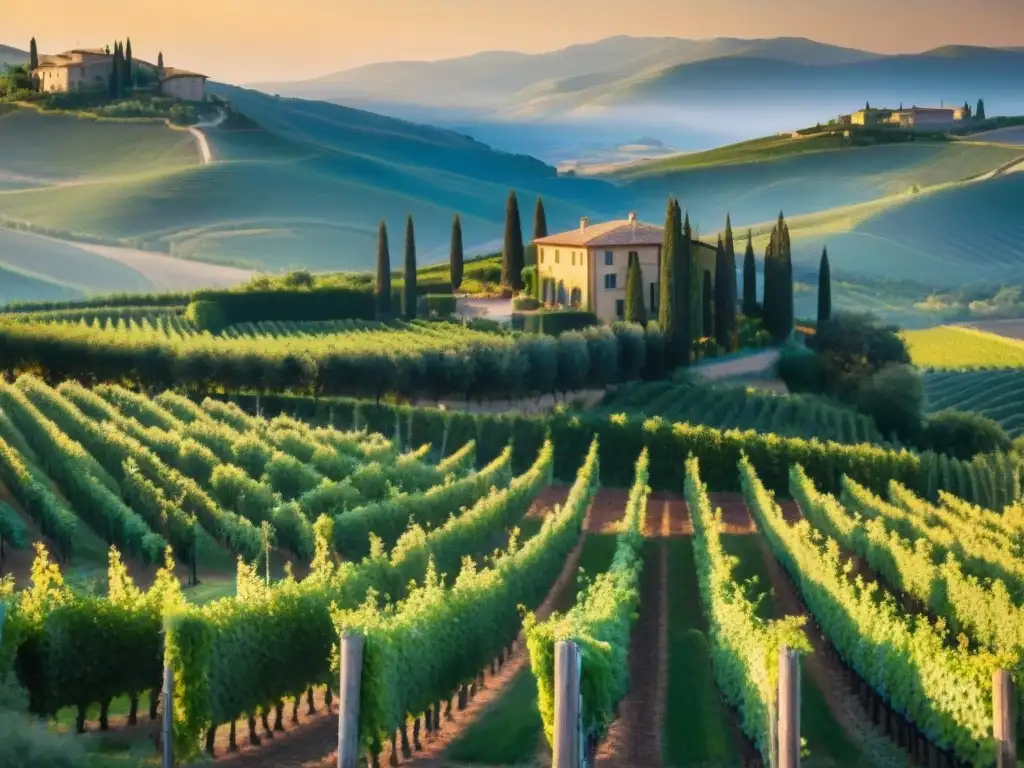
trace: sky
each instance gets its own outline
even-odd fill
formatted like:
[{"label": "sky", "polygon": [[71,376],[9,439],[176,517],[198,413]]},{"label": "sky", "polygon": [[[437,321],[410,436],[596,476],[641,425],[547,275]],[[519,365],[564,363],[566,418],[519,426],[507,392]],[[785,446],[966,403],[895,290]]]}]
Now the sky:
[{"label": "sky", "polygon": [[2,11],[0,43],[26,49],[30,38],[36,36],[41,53],[55,53],[74,47],[96,47],[130,35],[135,56],[152,61],[162,49],[167,66],[196,70],[218,80],[234,83],[307,79],[368,63],[396,60],[434,60],[487,50],[546,51],[620,34],[701,38],[721,37],[756,38],[794,36],[885,53],[914,52],[948,44],[1024,47],[1024,0],[585,0],[292,0],[102,0],[97,4],[73,0],[51,0],[43,5],[15,1]]}]

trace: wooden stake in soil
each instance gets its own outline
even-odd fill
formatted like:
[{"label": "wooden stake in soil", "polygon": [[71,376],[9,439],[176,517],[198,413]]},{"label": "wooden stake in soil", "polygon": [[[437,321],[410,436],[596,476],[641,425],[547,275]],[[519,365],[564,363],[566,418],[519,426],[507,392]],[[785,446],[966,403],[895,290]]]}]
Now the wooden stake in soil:
[{"label": "wooden stake in soil", "polygon": [[996,670],[993,675],[994,735],[997,750],[996,761],[997,768],[1013,768],[1017,765],[1016,756],[1016,727],[1013,683],[1008,670]]},{"label": "wooden stake in soil", "polygon": [[170,665],[165,662],[163,672],[163,688],[162,692],[163,702],[162,739],[162,768],[173,768],[174,764],[173,749],[172,717],[173,671]]},{"label": "wooden stake in soil", "polygon": [[342,633],[340,653],[339,704],[338,768],[356,768],[360,755],[358,732],[361,678],[364,643],[363,635]]},{"label": "wooden stake in soil", "polygon": [[580,689],[581,654],[578,646],[574,643],[566,641],[557,641],[555,648],[555,663],[554,686],[555,690],[554,721],[553,768],[579,768],[581,756],[580,731],[581,706]]},{"label": "wooden stake in soil", "polygon": [[778,728],[779,752],[779,768],[798,768],[800,760],[800,681],[798,656],[796,652],[786,646],[782,646],[779,655],[779,679],[778,702],[779,723]]}]

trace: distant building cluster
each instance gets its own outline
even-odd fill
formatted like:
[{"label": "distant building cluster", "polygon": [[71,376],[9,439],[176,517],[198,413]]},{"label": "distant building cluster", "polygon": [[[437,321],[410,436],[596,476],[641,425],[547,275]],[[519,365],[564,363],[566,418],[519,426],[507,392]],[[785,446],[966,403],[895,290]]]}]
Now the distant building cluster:
[{"label": "distant building cluster", "polygon": [[842,126],[881,127],[891,127],[907,129],[941,130],[951,128],[957,124],[973,118],[969,106],[957,107],[915,107],[891,109],[866,107],[847,115],[840,115],[838,121]]},{"label": "distant building cluster", "polygon": [[[53,55],[39,56],[39,64],[32,72],[41,92],[74,92],[106,88],[113,64],[113,55],[109,49],[96,48],[92,49],[76,49]],[[156,65],[134,58],[133,66],[146,69],[152,74],[155,89],[163,96],[188,101],[202,101],[205,96],[206,76],[198,73]]]}]

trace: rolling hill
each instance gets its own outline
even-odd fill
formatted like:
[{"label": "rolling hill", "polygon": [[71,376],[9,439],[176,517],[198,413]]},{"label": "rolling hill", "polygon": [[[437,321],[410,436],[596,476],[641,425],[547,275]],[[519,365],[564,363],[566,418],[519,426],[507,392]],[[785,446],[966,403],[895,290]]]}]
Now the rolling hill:
[{"label": "rolling hill", "polygon": [[13,47],[0,44],[0,68],[10,65],[18,65],[26,63],[30,57],[28,52]]},{"label": "rolling hill", "polygon": [[[275,98],[253,91],[213,83],[211,91],[230,99],[237,114],[219,127],[205,129],[215,162],[202,165],[193,135],[156,123],[122,123],[8,108],[0,118],[0,141],[13,150],[0,159],[0,219],[32,230],[188,258],[182,269],[199,273],[203,262],[257,270],[370,268],[374,262],[377,222],[383,217],[391,224],[393,259],[398,263],[405,217],[413,214],[421,260],[446,255],[453,213],[461,213],[467,250],[491,245],[501,236],[507,190],[516,188],[526,217],[537,194],[544,196],[552,226],[569,225],[581,216],[626,211],[623,191],[602,180],[565,178],[534,158],[499,152],[466,136],[327,103]],[[92,291],[96,286],[48,271],[39,277],[72,282],[79,290]],[[114,280],[107,290],[136,290],[121,280]],[[41,269],[48,259],[29,259]]]},{"label": "rolling hill", "polygon": [[582,150],[593,150],[595,139],[607,147],[630,141],[635,135],[651,135],[671,146],[687,150],[703,149],[826,120],[869,101],[875,105],[962,103],[984,97],[988,114],[1024,114],[1024,51],[955,45],[915,54],[885,55],[835,47],[800,38],[688,40],[621,36],[541,54],[490,52],[435,62],[395,62],[375,64],[303,82],[258,84],[259,90],[357,105],[381,113],[458,128],[505,150],[529,152],[554,163],[577,158]]}]

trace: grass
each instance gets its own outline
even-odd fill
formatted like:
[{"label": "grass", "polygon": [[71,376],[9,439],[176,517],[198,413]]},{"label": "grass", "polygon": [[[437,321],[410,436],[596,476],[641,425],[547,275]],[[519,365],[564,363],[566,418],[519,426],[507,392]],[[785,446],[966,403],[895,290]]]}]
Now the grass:
[{"label": "grass", "polygon": [[[528,762],[543,744],[543,730],[537,702],[536,678],[527,666],[513,678],[504,694],[484,711],[448,749],[445,758],[452,761],[487,765],[515,765]],[[587,534],[580,556],[579,567],[588,576],[605,571],[611,563],[616,544],[616,537],[611,534]],[[563,612],[571,608],[575,601],[581,584],[577,581],[572,583],[558,595],[554,602],[554,610]]]},{"label": "grass", "polygon": [[1024,341],[1009,338],[962,326],[942,326],[930,329],[903,332],[903,338],[908,346],[913,364],[923,368],[959,370],[993,368],[1024,368]]},{"label": "grass", "polygon": [[692,537],[676,537],[664,543],[668,548],[668,675],[666,705],[664,716],[662,761],[666,768],[683,768],[687,766],[738,765],[740,755],[732,733],[730,714],[719,693],[712,669],[706,622],[702,608],[697,584]]}]

